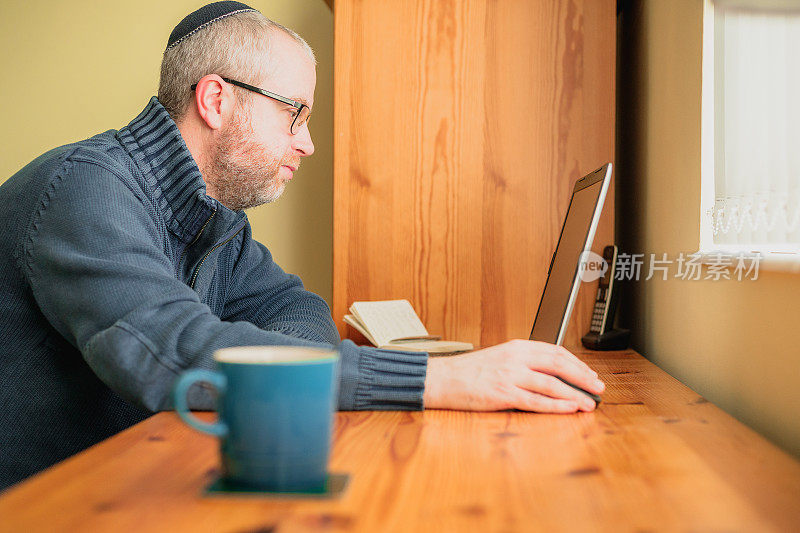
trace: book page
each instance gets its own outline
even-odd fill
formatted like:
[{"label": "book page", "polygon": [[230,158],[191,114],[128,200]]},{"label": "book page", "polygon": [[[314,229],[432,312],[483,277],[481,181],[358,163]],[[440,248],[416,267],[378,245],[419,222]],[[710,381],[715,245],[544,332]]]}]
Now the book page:
[{"label": "book page", "polygon": [[419,341],[395,341],[386,346],[381,346],[384,348],[405,351],[414,351],[427,352],[430,354],[442,354],[459,353],[474,350],[472,343],[453,341],[429,340],[421,340]]},{"label": "book page", "polygon": [[350,325],[360,333],[371,343],[376,346],[377,346],[375,339],[371,336],[370,332],[366,329],[354,315],[348,314],[344,316],[344,322]]},{"label": "book page", "polygon": [[394,339],[414,337],[427,337],[428,333],[410,303],[406,300],[391,300],[389,301],[354,302],[350,309],[364,327],[371,335],[377,346],[387,345]]}]

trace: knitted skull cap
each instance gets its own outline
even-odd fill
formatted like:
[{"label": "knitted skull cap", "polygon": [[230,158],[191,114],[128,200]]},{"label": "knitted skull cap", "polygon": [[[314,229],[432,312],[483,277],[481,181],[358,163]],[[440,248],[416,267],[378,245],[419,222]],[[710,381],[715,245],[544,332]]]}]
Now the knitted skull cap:
[{"label": "knitted skull cap", "polygon": [[170,35],[166,49],[168,50],[199,30],[219,20],[234,14],[250,11],[257,12],[257,10],[247,5],[240,2],[226,0],[208,4],[187,15],[173,30]]}]

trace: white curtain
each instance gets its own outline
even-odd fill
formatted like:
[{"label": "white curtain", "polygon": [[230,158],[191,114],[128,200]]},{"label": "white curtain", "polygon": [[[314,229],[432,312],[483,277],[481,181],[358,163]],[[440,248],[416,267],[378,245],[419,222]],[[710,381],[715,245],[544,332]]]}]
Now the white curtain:
[{"label": "white curtain", "polygon": [[800,8],[800,1],[793,4],[798,7],[768,10],[741,6],[741,2],[715,0],[714,5],[714,49],[715,153],[714,164],[715,204],[710,212],[715,244],[771,245],[775,248],[796,247],[800,242]]}]

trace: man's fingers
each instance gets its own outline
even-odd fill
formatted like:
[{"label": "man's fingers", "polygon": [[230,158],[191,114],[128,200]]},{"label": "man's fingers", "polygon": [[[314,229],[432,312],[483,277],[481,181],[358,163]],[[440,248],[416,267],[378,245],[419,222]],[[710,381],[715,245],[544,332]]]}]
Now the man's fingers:
[{"label": "man's fingers", "polygon": [[584,367],[592,373],[596,378],[597,373],[587,364],[583,361],[578,358],[578,357],[562,346],[558,346],[559,351],[564,355],[570,358],[578,363],[579,365]]},{"label": "man's fingers", "polygon": [[566,384],[562,381],[551,375],[545,374],[539,372],[531,371],[519,377],[517,386],[531,392],[557,399],[561,399],[576,402],[583,410],[593,410],[596,406],[595,401],[583,393]]},{"label": "man's fingers", "polygon": [[578,411],[578,405],[575,401],[550,398],[539,394],[522,389],[519,389],[519,393],[516,398],[514,408],[522,410],[543,413],[571,413]]},{"label": "man's fingers", "polygon": [[597,373],[589,367],[589,365],[584,362],[568,350],[562,346],[552,344],[538,341],[528,341],[532,344],[531,348],[543,348],[546,352],[565,357],[580,366],[588,370],[596,377]]},{"label": "man's fingers", "polygon": [[605,387],[596,377],[591,371],[580,365],[575,364],[571,359],[562,356],[556,353],[545,353],[533,358],[527,366],[532,370],[560,377],[570,383],[583,389],[597,394],[601,394]]}]

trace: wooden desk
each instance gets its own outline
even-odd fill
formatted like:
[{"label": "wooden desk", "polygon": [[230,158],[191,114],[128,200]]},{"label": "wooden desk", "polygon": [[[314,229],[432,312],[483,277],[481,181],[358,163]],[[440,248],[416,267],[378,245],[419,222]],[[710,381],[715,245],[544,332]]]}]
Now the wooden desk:
[{"label": "wooden desk", "polygon": [[578,352],[608,384],[603,403],[595,412],[570,415],[543,415],[517,412],[475,413],[444,411],[412,412],[339,412],[331,467],[353,475],[347,492],[338,500],[269,500],[250,498],[202,498],[199,492],[217,474],[217,442],[182,425],[174,413],[161,413],[14,487],[0,497],[0,528],[4,531],[289,531],[482,531],[796,531],[800,524],[800,463],[632,351],[604,353]]}]

